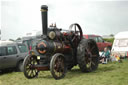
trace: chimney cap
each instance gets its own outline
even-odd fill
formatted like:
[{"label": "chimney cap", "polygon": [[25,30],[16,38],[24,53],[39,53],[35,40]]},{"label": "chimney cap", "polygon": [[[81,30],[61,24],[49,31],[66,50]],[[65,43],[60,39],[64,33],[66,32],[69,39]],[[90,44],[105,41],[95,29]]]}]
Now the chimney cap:
[{"label": "chimney cap", "polygon": [[43,5],[42,4],[41,9],[48,10],[48,6],[47,5]]}]

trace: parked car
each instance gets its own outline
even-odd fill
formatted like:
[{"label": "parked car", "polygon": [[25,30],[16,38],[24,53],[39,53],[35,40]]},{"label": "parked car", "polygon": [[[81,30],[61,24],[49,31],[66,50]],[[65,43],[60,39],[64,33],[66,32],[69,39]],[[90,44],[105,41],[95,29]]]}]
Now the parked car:
[{"label": "parked car", "polygon": [[109,48],[111,51],[112,43],[108,42],[105,42],[101,36],[97,35],[84,35],[83,34],[84,38],[88,39],[92,39],[95,40],[99,49],[99,51],[103,51],[105,47]]},{"label": "parked car", "polygon": [[23,69],[22,64],[25,57],[28,53],[28,50],[25,44],[13,42],[11,41],[0,41],[0,70],[6,70],[4,69],[14,68],[19,71],[22,71]]}]

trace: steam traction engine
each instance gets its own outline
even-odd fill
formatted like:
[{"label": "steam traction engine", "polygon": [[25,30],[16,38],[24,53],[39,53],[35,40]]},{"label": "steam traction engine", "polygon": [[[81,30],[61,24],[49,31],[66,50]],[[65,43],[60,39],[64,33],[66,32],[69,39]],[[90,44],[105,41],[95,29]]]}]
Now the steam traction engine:
[{"label": "steam traction engine", "polygon": [[83,36],[82,30],[79,24],[75,23],[70,25],[69,30],[63,30],[58,28],[54,25],[55,26],[51,25],[48,29],[47,24],[47,14],[48,8],[46,5],[42,5],[41,7],[42,21],[42,28],[43,32],[42,39],[39,40],[34,48],[30,51],[29,55],[25,58],[24,63],[23,61],[24,73],[25,77],[29,78],[30,79],[38,76],[39,71],[43,71],[50,70],[52,75],[55,79],[60,79],[64,77],[67,70],[71,70],[73,66],[77,65],[78,64],[82,72],[90,72],[96,70],[98,66],[99,56],[99,52],[95,41],[90,39],[84,39]]}]

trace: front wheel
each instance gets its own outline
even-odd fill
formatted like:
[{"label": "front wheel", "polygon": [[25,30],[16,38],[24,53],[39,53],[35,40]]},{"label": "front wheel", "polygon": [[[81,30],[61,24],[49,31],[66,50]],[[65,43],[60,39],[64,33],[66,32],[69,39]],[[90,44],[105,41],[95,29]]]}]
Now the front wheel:
[{"label": "front wheel", "polygon": [[64,78],[66,72],[66,68],[64,55],[60,53],[56,53],[56,54],[52,56],[52,58],[50,62],[50,70],[52,75],[56,80],[59,79]]},{"label": "front wheel", "polygon": [[38,62],[35,56],[27,56],[24,61],[23,64],[23,69],[24,67],[23,71],[26,78],[30,79],[38,76],[38,73],[39,71],[33,67],[38,64]]}]

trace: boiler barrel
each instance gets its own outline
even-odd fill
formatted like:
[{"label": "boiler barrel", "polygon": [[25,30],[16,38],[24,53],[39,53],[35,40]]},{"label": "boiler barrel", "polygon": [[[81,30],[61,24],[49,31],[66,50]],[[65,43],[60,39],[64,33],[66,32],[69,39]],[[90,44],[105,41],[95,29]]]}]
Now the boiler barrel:
[{"label": "boiler barrel", "polygon": [[40,41],[37,45],[37,50],[40,54],[44,55],[43,54],[51,53],[49,54],[54,53],[70,53],[71,51],[71,47],[67,45],[64,44],[64,43],[49,41],[44,40]]}]

